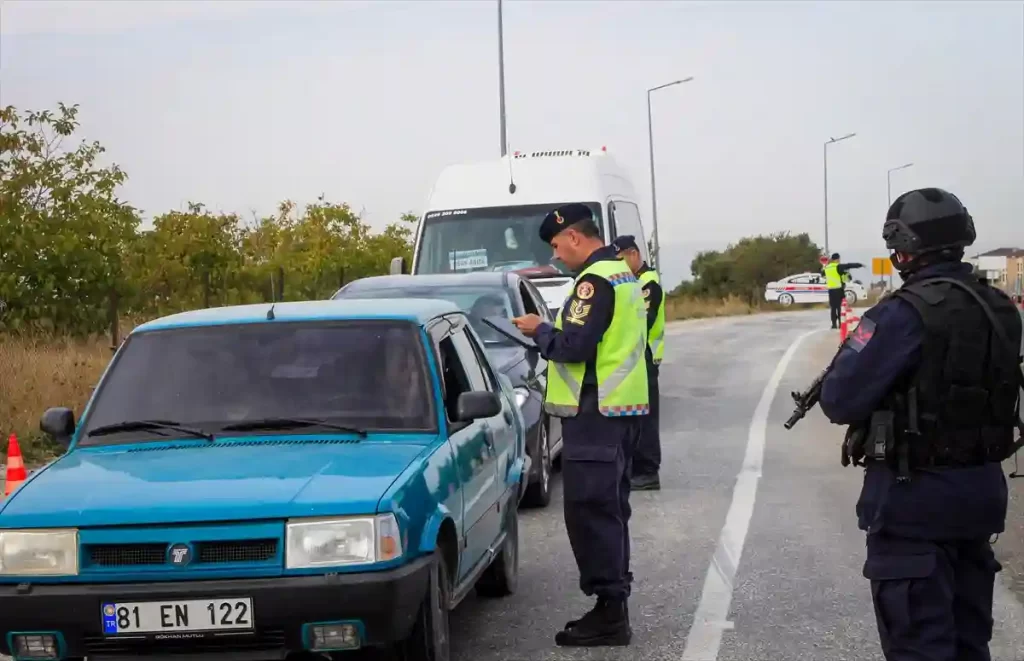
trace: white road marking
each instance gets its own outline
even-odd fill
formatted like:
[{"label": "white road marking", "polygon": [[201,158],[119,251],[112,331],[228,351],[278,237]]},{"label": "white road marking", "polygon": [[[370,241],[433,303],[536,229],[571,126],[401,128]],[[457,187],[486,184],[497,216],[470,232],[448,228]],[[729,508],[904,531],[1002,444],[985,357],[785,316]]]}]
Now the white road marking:
[{"label": "white road marking", "polygon": [[766,441],[769,412],[780,382],[789,364],[803,340],[820,331],[816,330],[802,334],[793,342],[779,361],[763,392],[751,422],[744,461],[734,489],[732,501],[706,576],[701,597],[682,657],[682,661],[717,661],[723,631],[734,626],[728,619],[736,573],[754,509],[757,488],[761,472]]}]

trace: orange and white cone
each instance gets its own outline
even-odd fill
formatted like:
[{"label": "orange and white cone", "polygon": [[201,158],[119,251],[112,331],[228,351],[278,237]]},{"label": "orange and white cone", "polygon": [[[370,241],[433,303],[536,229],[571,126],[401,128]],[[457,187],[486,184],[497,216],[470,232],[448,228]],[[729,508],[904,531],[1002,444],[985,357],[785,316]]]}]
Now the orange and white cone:
[{"label": "orange and white cone", "polygon": [[26,470],[20,448],[15,434],[12,433],[9,438],[5,488],[4,497],[8,496],[26,480],[27,476]]},{"label": "orange and white cone", "polygon": [[840,341],[841,343],[845,342],[848,334],[848,320],[849,310],[848,301],[844,298],[841,305],[840,335]]}]

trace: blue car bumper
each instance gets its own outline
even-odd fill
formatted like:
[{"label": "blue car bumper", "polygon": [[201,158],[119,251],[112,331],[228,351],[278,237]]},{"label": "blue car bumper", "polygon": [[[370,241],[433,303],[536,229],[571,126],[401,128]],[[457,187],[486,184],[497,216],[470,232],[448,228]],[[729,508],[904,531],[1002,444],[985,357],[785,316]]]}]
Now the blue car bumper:
[{"label": "blue car bumper", "polygon": [[[287,653],[311,649],[311,624],[337,622],[356,622],[362,646],[383,646],[408,637],[426,592],[433,558],[428,555],[391,571],[257,579],[120,584],[43,584],[0,585],[0,652],[11,655],[11,633],[59,633],[61,658],[87,656],[91,658],[139,656],[151,657],[188,655],[192,658],[282,659]],[[106,603],[144,602],[236,597],[252,599],[252,631],[104,635],[102,604]]]}]

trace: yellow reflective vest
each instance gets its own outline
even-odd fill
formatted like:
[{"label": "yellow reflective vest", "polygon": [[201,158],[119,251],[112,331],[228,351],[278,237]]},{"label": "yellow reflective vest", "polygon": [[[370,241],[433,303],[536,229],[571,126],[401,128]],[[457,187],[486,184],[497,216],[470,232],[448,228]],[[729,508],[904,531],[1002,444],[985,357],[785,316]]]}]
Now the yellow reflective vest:
[{"label": "yellow reflective vest", "polygon": [[[575,279],[573,292],[581,278],[587,275],[597,275],[612,284],[614,298],[612,321],[599,343],[595,362],[599,412],[608,417],[643,415],[649,414],[649,400],[645,354],[647,343],[646,313],[640,283],[624,262],[617,260],[601,260],[587,267]],[[549,361],[544,409],[555,417],[573,417],[578,413],[586,363],[563,363]],[[555,328],[561,330],[563,326],[564,305],[556,320]]]}]

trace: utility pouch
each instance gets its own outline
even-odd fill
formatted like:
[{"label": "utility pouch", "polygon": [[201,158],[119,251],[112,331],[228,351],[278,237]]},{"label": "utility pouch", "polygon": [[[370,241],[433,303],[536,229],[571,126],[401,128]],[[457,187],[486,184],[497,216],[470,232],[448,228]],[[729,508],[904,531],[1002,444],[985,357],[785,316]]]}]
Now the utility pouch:
[{"label": "utility pouch", "polygon": [[884,461],[888,458],[892,457],[895,449],[895,434],[894,430],[895,416],[894,412],[886,410],[872,412],[863,454],[868,458],[875,461]]}]

